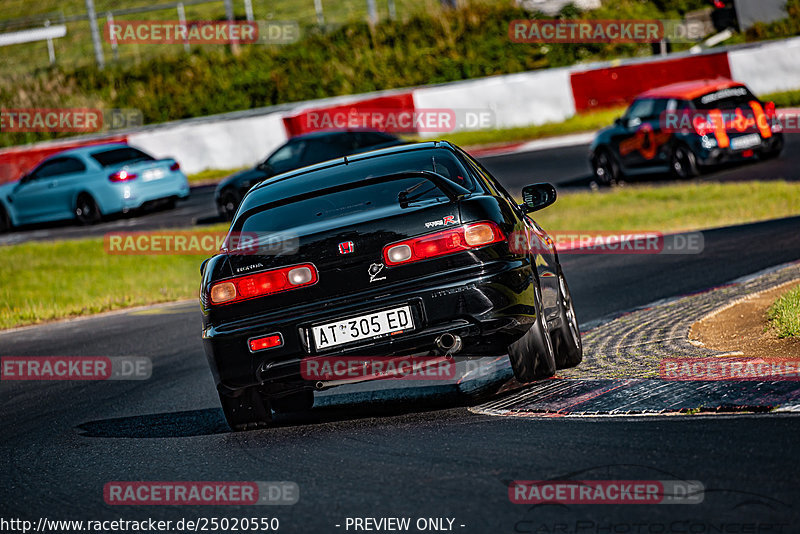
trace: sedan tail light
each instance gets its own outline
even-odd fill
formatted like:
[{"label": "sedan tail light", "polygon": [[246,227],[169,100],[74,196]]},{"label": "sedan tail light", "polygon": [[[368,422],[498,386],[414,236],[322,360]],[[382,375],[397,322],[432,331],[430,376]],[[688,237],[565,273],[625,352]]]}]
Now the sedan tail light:
[{"label": "sedan tail light", "polygon": [[482,247],[505,240],[505,236],[497,224],[493,222],[482,222],[466,225],[390,244],[384,247],[383,254],[385,263],[390,266],[414,262]]},{"label": "sedan tail light", "polygon": [[139,176],[134,173],[130,173],[125,170],[121,170],[108,176],[111,182],[122,182],[131,180],[135,179]]},{"label": "sedan tail light", "polygon": [[180,165],[178,162],[174,162],[169,168],[170,171],[176,171],[180,170]]},{"label": "sedan tail light", "polygon": [[281,268],[231,279],[216,283],[210,288],[210,302],[215,305],[231,303],[269,295],[313,285],[318,281],[317,270],[313,264],[308,263]]}]

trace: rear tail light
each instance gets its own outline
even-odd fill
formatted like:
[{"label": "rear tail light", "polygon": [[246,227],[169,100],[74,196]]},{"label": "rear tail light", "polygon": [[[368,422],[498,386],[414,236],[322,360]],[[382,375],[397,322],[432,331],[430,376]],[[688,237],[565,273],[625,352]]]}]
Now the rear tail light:
[{"label": "rear tail light", "polygon": [[180,170],[180,165],[178,162],[174,162],[169,168],[170,171],[176,171]]},{"label": "rear tail light", "polygon": [[774,118],[776,115],[776,106],[775,102],[769,102],[764,105],[764,110],[766,114],[769,118]]},{"label": "rear tail light", "polygon": [[138,175],[134,173],[130,173],[126,170],[122,170],[112,174],[108,177],[111,182],[122,182],[131,180],[136,179]]},{"label": "rear tail light", "polygon": [[281,268],[219,282],[212,286],[209,294],[211,303],[216,305],[225,304],[266,296],[286,291],[297,289],[315,284],[318,280],[317,271],[314,265],[309,263]]},{"label": "rear tail light", "polygon": [[266,336],[257,338],[253,338],[248,341],[249,349],[254,352],[282,346],[283,342],[281,334],[273,334]]},{"label": "rear tail light", "polygon": [[505,236],[497,224],[493,222],[479,222],[417,237],[388,245],[384,249],[383,254],[386,265],[398,265],[432,258],[478,248],[505,240]]}]

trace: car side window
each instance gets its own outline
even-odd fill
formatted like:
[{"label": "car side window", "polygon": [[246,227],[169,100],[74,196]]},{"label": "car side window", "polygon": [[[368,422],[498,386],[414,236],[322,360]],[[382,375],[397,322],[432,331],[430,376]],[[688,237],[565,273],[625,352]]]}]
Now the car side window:
[{"label": "car side window", "polygon": [[358,147],[366,147],[378,145],[393,141],[393,138],[384,134],[373,132],[358,132],[354,134]]},{"label": "car side window", "polygon": [[302,165],[310,165],[332,159],[336,159],[352,153],[355,148],[355,141],[352,137],[345,135],[341,135],[317,139],[309,140],[301,160]]},{"label": "car side window", "polygon": [[60,157],[51,160],[40,165],[32,174],[32,178],[45,178],[81,172],[86,170],[85,165],[78,159],[71,157]]},{"label": "car side window", "polygon": [[279,172],[293,169],[298,167],[300,159],[306,144],[304,141],[290,141],[275,152],[268,158],[266,162],[274,171]]},{"label": "car side window", "polygon": [[653,116],[655,108],[655,101],[652,99],[638,99],[628,109],[625,115],[625,119],[629,121],[636,119],[642,120]]}]

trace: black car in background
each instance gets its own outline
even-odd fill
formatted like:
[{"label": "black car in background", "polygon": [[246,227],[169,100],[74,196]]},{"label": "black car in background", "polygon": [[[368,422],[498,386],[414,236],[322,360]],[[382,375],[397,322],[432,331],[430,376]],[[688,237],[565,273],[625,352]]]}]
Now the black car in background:
[{"label": "black car in background", "polygon": [[231,220],[239,204],[247,191],[255,184],[269,177],[302,167],[368,150],[399,144],[404,142],[393,135],[377,131],[363,130],[339,131],[316,132],[295,137],[277,149],[254,168],[238,172],[222,180],[218,185],[215,192],[215,200],[219,214],[227,220]]},{"label": "black car in background", "polygon": [[270,423],[273,412],[309,409],[315,392],[338,384],[304,379],[300,366],[308,360],[336,356],[371,357],[509,355],[516,378],[524,382],[553,375],[557,368],[575,367],[582,359],[581,338],[569,291],[552,239],[527,215],[554,203],[557,193],[549,183],[524,187],[521,206],[481,165],[461,149],[446,142],[426,142],[387,148],[306,167],[258,184],[247,193],[231,225],[225,248],[202,265],[201,299],[204,346],[227,421],[234,430]]},{"label": "black car in background", "polygon": [[782,127],[773,102],[761,102],[744,84],[726,79],[721,78],[710,80],[697,80],[677,83],[649,90],[637,96],[623,116],[616,120],[615,124],[598,132],[590,148],[590,160],[596,181],[608,185],[618,182],[627,176],[669,172],[677,179],[688,179],[698,176],[704,169],[723,164],[778,157],[784,146]]}]

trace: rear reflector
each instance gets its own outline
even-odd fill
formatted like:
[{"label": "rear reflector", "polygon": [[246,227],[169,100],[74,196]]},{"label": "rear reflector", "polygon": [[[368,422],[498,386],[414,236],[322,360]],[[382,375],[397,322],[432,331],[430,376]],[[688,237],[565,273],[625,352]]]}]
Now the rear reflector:
[{"label": "rear reflector", "polygon": [[212,304],[225,304],[269,295],[312,285],[317,282],[317,271],[314,265],[309,263],[281,268],[232,279],[217,283],[212,286],[210,292],[210,300]]},{"label": "rear reflector", "polygon": [[384,249],[384,260],[387,265],[396,265],[418,261],[478,248],[505,240],[505,236],[497,224],[493,222],[479,222],[417,237],[388,245]]},{"label": "rear reflector", "polygon": [[122,182],[131,180],[136,179],[138,175],[134,173],[130,173],[125,170],[121,170],[108,176],[111,182]]},{"label": "rear reflector", "polygon": [[272,334],[268,336],[250,339],[248,343],[251,351],[254,352],[282,346],[283,342],[281,334]]},{"label": "rear reflector", "polygon": [[180,170],[180,165],[178,162],[174,162],[169,168],[170,171],[176,171]]}]

